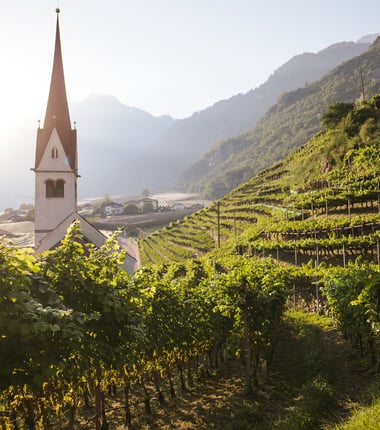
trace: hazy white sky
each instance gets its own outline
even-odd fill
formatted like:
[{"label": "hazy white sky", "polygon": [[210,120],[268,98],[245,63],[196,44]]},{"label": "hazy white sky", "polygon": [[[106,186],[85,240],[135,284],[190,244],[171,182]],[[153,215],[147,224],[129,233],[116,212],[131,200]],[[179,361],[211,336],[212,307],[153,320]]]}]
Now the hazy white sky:
[{"label": "hazy white sky", "polygon": [[55,7],[60,6],[61,36],[66,83],[69,102],[79,101],[94,92],[114,95],[125,104],[143,109],[156,115],[169,114],[177,118],[185,117],[222,99],[258,86],[264,82],[273,71],[293,56],[305,52],[316,52],[335,42],[355,40],[365,35],[380,32],[380,0],[58,0],[0,0],[0,53],[1,57],[0,80],[0,128],[4,129],[21,118],[37,114],[43,118],[47,100],[52,64],[55,29]]},{"label": "hazy white sky", "polygon": [[0,0],[0,210],[6,207],[18,207],[21,202],[33,202],[33,189],[34,175],[29,169],[34,163],[36,118],[44,119],[51,74],[55,36],[56,6],[60,7],[61,38],[67,91],[69,103],[80,101],[94,92],[116,96],[122,103],[140,108],[156,115],[169,114],[176,118],[182,118],[238,93],[244,93],[264,83],[271,73],[295,55],[305,52],[317,52],[334,43],[345,41],[355,41],[365,35],[380,32],[380,0]]}]

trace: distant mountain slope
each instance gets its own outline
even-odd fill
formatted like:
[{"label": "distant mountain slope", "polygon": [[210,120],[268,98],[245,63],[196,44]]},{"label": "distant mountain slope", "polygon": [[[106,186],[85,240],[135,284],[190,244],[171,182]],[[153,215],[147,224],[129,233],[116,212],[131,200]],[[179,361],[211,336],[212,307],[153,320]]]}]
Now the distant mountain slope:
[{"label": "distant mountain slope", "polygon": [[81,102],[71,105],[71,117],[78,121],[79,168],[82,178],[79,184],[80,195],[85,197],[109,194],[139,194],[145,187],[151,187],[159,181],[156,174],[155,167],[156,162],[152,156],[152,148],[156,146],[159,139],[175,121],[169,115],[156,117],[142,110],[124,105],[114,97],[102,95],[92,95]]},{"label": "distant mountain slope", "polygon": [[[139,194],[144,187],[154,192],[173,189],[181,171],[188,167],[211,147],[217,141],[239,134],[253,126],[276,101],[281,94],[315,80],[344,60],[357,55],[369,46],[365,43],[344,42],[332,46],[316,54],[302,54],[293,58],[273,73],[265,84],[245,94],[240,94],[219,102],[214,105],[183,120],[175,120],[169,116],[156,117],[146,112],[120,103],[115,97],[98,95],[92,95],[81,102],[70,104],[71,120],[77,122],[80,180],[78,184],[78,192],[80,198],[111,194]],[[29,169],[33,165],[37,122],[38,116],[17,125],[12,132],[0,137],[12,151],[2,153],[2,168],[0,172],[0,181],[8,185],[0,190],[0,203],[3,208],[10,206],[16,207],[23,202],[33,202],[34,191],[33,187],[34,179]],[[186,179],[181,182],[187,185],[194,181]]]},{"label": "distant mountain slope", "polygon": [[341,63],[363,52],[369,47],[369,43],[342,42],[333,45],[317,53],[305,53],[295,56],[275,71],[264,84],[244,94],[238,94],[227,100],[220,101],[205,110],[195,113],[189,118],[174,123],[163,136],[157,149],[157,157],[162,153],[170,156],[174,170],[171,174],[178,174],[183,169],[189,166],[206,152],[217,141],[239,134],[254,126],[257,122],[284,92],[293,90],[303,86],[308,82],[312,82],[319,79],[325,74]]},{"label": "distant mountain slope", "polygon": [[374,43],[365,53],[355,57],[339,66],[320,80],[297,90],[285,93],[279,100],[255,126],[243,134],[220,142],[213,146],[202,158],[183,173],[180,183],[180,188],[195,191],[205,191],[208,198],[215,198],[223,195],[239,184],[246,181],[260,170],[283,158],[293,149],[302,145],[314,134],[320,129],[320,117],[327,105],[336,101],[355,101],[361,96],[361,86],[360,67],[362,68],[367,98],[379,91],[380,73],[380,38]]},{"label": "distant mountain slope", "polygon": [[[142,110],[122,104],[115,97],[95,94],[79,102],[70,104],[70,115],[72,122],[76,122],[78,141],[79,175],[78,190],[79,198],[102,196],[106,194],[140,194],[143,189],[156,183],[155,160],[151,158],[151,148],[157,145],[158,138],[176,121],[169,116],[156,117]],[[0,209],[8,207],[17,207],[22,203],[34,203],[34,174],[29,170],[34,163],[37,122],[38,116],[21,121],[11,132],[0,136],[1,141],[6,142],[6,147],[13,149],[2,151],[2,166],[0,170],[0,182],[8,185],[0,188]]]}]

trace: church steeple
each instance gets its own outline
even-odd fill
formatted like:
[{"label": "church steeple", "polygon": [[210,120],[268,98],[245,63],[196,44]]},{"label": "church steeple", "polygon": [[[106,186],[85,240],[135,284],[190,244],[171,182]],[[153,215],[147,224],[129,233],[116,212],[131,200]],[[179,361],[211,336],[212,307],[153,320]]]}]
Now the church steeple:
[{"label": "church steeple", "polygon": [[56,9],[57,14],[56,27],[56,33],[53,66],[48,100],[43,129],[39,128],[37,135],[37,141],[35,167],[37,170],[41,160],[53,131],[55,127],[65,152],[68,164],[73,170],[77,170],[77,153],[76,130],[71,130],[71,125],[66,93],[62,56],[60,36],[59,17],[60,10]]},{"label": "church steeple", "polygon": [[77,165],[77,141],[76,130],[71,128],[70,118],[67,100],[61,49],[59,18],[59,9],[57,9],[56,32],[53,67],[46,113],[43,128],[38,127],[37,134],[36,154],[34,171],[35,175],[35,247],[39,248],[44,238],[52,234],[61,222],[77,210],[77,180],[78,176]]}]

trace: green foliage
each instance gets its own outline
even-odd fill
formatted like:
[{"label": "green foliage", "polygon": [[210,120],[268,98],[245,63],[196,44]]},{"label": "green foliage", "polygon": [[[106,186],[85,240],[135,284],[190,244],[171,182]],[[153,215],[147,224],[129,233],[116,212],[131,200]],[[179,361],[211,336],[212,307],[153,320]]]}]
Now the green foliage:
[{"label": "green foliage", "polygon": [[334,393],[331,385],[319,376],[318,376],[303,386],[300,397],[296,406],[289,419],[283,424],[280,426],[285,430],[313,430],[319,428],[325,419],[328,417],[334,406]]},{"label": "green foliage", "polygon": [[271,260],[255,260],[242,257],[238,258],[230,258],[226,261],[222,260],[220,264],[224,269],[222,273],[215,278],[215,293],[220,295],[218,310],[233,321],[234,334],[237,341],[235,353],[239,354],[244,357],[246,373],[245,372],[246,393],[252,393],[252,383],[258,384],[258,373],[261,360],[269,361],[278,332],[287,294],[285,287],[286,283],[286,272],[282,270]]},{"label": "green foliage", "polygon": [[[59,360],[56,345],[65,334],[64,326],[72,321],[72,316],[66,310],[50,287],[48,283],[40,279],[40,268],[32,255],[0,245],[0,348],[1,352],[0,387],[3,389],[12,384],[18,385],[29,384],[35,391],[41,387],[41,383],[53,373],[52,366],[58,364]],[[45,304],[40,303],[39,297],[44,298]]]},{"label": "green foliage", "polygon": [[351,418],[345,422],[338,425],[333,428],[331,426],[331,430],[361,430],[374,429],[378,428],[380,420],[380,398],[374,398],[372,406],[370,406],[355,410]]},{"label": "green foliage", "polygon": [[[347,103],[337,103],[331,109],[335,116],[339,106],[339,126],[320,133],[281,162],[266,170],[225,196],[219,203],[219,213],[215,204],[183,221],[173,224],[167,229],[156,233],[140,242],[140,248],[144,263],[159,263],[163,261],[180,260],[205,254],[218,246],[218,241],[231,250],[281,258],[288,262],[294,262],[296,250],[304,263],[307,255],[317,261],[317,254],[326,261],[335,260],[344,247],[349,254],[361,254],[367,258],[374,254],[378,237],[376,225],[371,232],[356,234],[361,223],[377,223],[379,185],[380,159],[380,142],[377,106],[379,101],[377,96],[358,106]],[[357,213],[361,214],[364,209],[366,213],[354,224]],[[313,235],[309,232],[319,230]]]},{"label": "green foliage", "polygon": [[[363,354],[376,363],[380,354],[380,271],[377,263],[380,238],[380,219],[378,204],[380,193],[380,143],[378,118],[379,97],[374,97],[365,104],[352,108],[346,116],[341,116],[338,126],[319,134],[285,159],[234,190],[218,202],[141,240],[139,244],[145,266],[131,278],[121,267],[125,254],[119,248],[114,235],[99,249],[85,242],[78,225],[74,223],[61,243],[55,249],[38,256],[0,244],[0,385],[4,399],[10,397],[19,415],[35,410],[43,417],[40,399],[44,399],[47,411],[59,404],[71,407],[90,390],[103,389],[113,378],[130,385],[155,375],[154,383],[158,391],[159,378],[177,368],[182,375],[185,368],[190,383],[195,362],[200,362],[205,369],[230,355],[239,357],[245,368],[245,389],[248,394],[261,382],[262,372],[272,357],[288,296],[298,286],[312,289],[314,302],[319,292],[323,294],[324,306],[334,317],[342,331]],[[305,385],[287,428],[316,428],[324,412],[328,411],[333,395],[321,353],[313,342],[318,336],[312,325],[298,318],[302,342],[306,343],[305,371],[310,371],[310,383]]]},{"label": "green foliage", "polygon": [[[0,273],[1,299],[0,303],[1,383],[2,396],[12,398],[16,414],[25,416],[26,422],[33,422],[38,414],[41,425],[48,414],[42,408],[55,409],[59,415],[65,407],[72,407],[85,394],[92,390],[97,393],[114,378],[136,382],[152,374],[161,375],[171,369],[187,367],[189,382],[191,378],[191,364],[195,361],[218,363],[225,355],[227,346],[232,354],[241,354],[242,330],[248,330],[250,342],[248,353],[252,358],[254,373],[247,375],[249,384],[257,379],[257,373],[261,360],[268,358],[279,328],[286,297],[284,272],[272,261],[255,261],[237,256],[232,259],[224,259],[214,264],[209,260],[189,259],[185,262],[154,266],[137,271],[133,279],[120,267],[124,254],[120,251],[115,237],[111,237],[101,249],[85,243],[78,224],[74,223],[61,243],[54,249],[38,256],[2,247],[0,255]],[[227,271],[220,274],[219,267],[224,267]]]},{"label": "green foliage", "polygon": [[138,213],[139,211],[138,207],[134,204],[130,203],[125,208],[124,212],[128,215],[133,215]]},{"label": "green foliage", "polygon": [[[204,157],[186,171],[181,180],[179,186],[183,189],[190,189],[203,192],[211,199],[220,198],[222,193],[228,192],[240,184],[246,182],[256,174],[276,162],[286,157],[293,151],[305,144],[310,138],[321,130],[320,117],[324,118],[328,129],[333,128],[348,114],[354,100],[358,100],[360,95],[360,68],[362,68],[367,98],[375,95],[378,90],[378,80],[373,78],[373,72],[379,68],[379,45],[373,45],[372,49],[344,63],[328,74],[319,81],[285,94],[277,102],[253,128],[242,134],[217,143]],[[360,114],[350,119],[345,131],[351,136],[358,131],[358,127],[364,122],[369,113],[364,109]],[[375,103],[375,110],[379,107]]]},{"label": "green foliage", "polygon": [[[350,111],[345,118],[344,125],[345,132],[351,137],[352,137],[358,134],[362,126],[370,119],[375,120],[376,118],[376,111],[371,105],[363,104],[358,108]],[[373,126],[372,128],[373,132],[374,130]]]},{"label": "green foliage", "polygon": [[337,102],[328,106],[326,111],[323,115],[321,119],[321,123],[325,128],[330,129],[335,129],[348,114],[353,111],[354,107],[353,103]]},{"label": "green foliage", "polygon": [[380,276],[379,267],[360,260],[350,264],[348,268],[334,267],[323,272],[323,290],[327,297],[329,302],[329,306],[335,317],[338,321],[343,332],[362,353],[366,344],[374,361],[379,356],[380,350],[379,338],[380,328],[380,309],[379,305],[380,293]]},{"label": "green foliage", "polygon": [[[79,225],[74,223],[58,248],[35,257],[26,252],[0,247],[0,304],[1,388],[10,399],[16,397],[21,400],[13,403],[30,416],[25,418],[31,427],[35,416],[34,409],[43,407],[34,395],[45,398],[45,404],[60,409],[63,405],[63,395],[70,403],[77,401],[65,393],[68,386],[78,395],[84,390],[105,380],[111,368],[121,369],[132,353],[126,347],[128,342],[133,343],[138,322],[136,307],[133,303],[129,275],[120,266],[125,255],[119,249],[115,237],[111,237],[102,248],[96,249],[93,245],[85,243],[79,229]],[[49,391],[52,383],[59,392],[54,395]],[[45,416],[41,408],[37,415]]]}]

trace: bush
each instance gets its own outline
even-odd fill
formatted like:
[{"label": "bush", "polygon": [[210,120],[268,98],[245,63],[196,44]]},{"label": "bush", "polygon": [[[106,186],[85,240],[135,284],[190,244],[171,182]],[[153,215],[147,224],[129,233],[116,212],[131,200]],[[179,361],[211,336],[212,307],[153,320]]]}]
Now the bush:
[{"label": "bush", "polygon": [[355,105],[353,103],[337,102],[328,106],[326,112],[322,115],[321,123],[325,128],[330,129],[335,129],[342,120],[344,118],[351,112],[354,110]]},{"label": "bush", "polygon": [[138,214],[139,211],[137,206],[133,204],[128,204],[125,208],[124,212],[129,215]]}]

